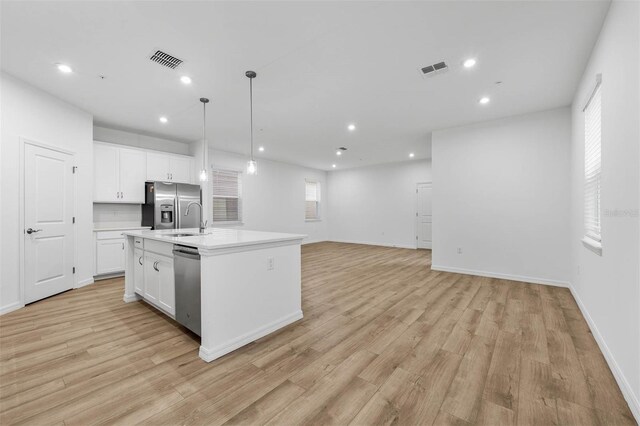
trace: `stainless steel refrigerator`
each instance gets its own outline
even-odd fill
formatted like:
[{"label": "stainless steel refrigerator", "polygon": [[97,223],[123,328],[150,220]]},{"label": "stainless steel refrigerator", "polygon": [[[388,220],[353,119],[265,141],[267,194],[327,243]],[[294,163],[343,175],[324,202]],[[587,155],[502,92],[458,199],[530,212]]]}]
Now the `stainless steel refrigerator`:
[{"label": "stainless steel refrigerator", "polygon": [[200,209],[193,207],[189,210],[189,214],[186,217],[185,214],[188,204],[195,201],[201,203],[201,191],[200,186],[188,184],[160,182],[146,182],[145,187],[145,204],[142,205],[142,226],[151,226],[152,229],[164,229],[197,228],[200,226]]}]

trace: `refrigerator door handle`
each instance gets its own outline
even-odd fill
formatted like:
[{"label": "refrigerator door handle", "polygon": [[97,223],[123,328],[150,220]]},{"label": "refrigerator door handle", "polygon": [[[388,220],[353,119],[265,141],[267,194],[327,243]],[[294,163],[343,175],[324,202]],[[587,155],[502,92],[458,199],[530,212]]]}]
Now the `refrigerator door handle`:
[{"label": "refrigerator door handle", "polygon": [[176,219],[175,224],[175,229],[181,229],[182,219],[182,215],[180,205],[180,197],[178,196],[174,199],[175,207],[175,215]]}]

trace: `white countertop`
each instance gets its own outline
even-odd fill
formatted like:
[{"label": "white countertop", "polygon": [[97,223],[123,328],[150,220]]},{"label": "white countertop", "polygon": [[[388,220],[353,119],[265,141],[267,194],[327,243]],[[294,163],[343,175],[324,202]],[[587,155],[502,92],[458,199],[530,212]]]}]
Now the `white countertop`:
[{"label": "white countertop", "polygon": [[94,227],[93,232],[112,231],[138,230],[150,230],[151,227],[147,226],[115,226],[111,225],[99,226],[94,225]]},{"label": "white countertop", "polygon": [[191,228],[187,229],[155,230],[128,230],[123,232],[124,235],[132,236],[205,249],[216,249],[245,246],[257,244],[300,240],[305,239],[307,235],[244,230],[221,228],[206,228],[206,235],[178,237],[173,236],[173,234],[184,233],[197,233],[200,231],[196,228]]}]

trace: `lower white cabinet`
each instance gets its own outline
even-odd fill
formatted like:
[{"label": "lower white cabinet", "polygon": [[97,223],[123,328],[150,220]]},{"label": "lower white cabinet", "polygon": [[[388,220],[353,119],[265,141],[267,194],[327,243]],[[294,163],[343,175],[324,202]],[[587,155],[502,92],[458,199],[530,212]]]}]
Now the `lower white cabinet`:
[{"label": "lower white cabinet", "polygon": [[143,258],[144,277],[143,278],[144,287],[143,296],[147,301],[156,305],[171,315],[175,315],[175,292],[174,277],[173,258],[145,251]]},{"label": "lower white cabinet", "polygon": [[96,262],[95,275],[111,274],[116,273],[123,272],[125,268],[124,261],[124,237],[108,239],[96,239]]},{"label": "lower white cabinet", "polygon": [[135,248],[134,253],[134,288],[135,292],[144,297],[144,253],[142,249]]}]

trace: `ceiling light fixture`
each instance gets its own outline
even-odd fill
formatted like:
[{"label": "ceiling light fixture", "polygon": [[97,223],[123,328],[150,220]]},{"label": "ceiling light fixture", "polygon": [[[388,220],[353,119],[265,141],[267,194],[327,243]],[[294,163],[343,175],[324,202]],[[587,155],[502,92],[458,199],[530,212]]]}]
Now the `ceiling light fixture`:
[{"label": "ceiling light fixture", "polygon": [[258,75],[253,71],[246,71],[245,75],[249,78],[250,86],[250,139],[251,143],[250,154],[250,159],[247,164],[247,175],[257,175],[257,164],[253,156],[253,111],[252,88],[252,80]]},{"label": "ceiling light fixture", "polygon": [[69,73],[73,72],[72,68],[68,65],[59,63],[56,65],[59,71],[63,73]]},{"label": "ceiling light fixture", "polygon": [[168,121],[167,117],[163,116],[162,115],[159,119],[160,122],[164,124],[166,124]]},{"label": "ceiling light fixture", "polygon": [[414,153],[409,153],[409,157],[412,158],[414,158]]},{"label": "ceiling light fixture", "polygon": [[192,81],[190,77],[186,76],[182,76],[180,79],[183,84],[188,85],[192,83]]},{"label": "ceiling light fixture", "polygon": [[468,58],[470,59],[465,60],[463,64],[464,67],[467,68],[471,68],[475,66],[476,64],[476,60],[472,58]]},{"label": "ceiling light fixture", "polygon": [[332,164],[332,168],[336,168],[338,166],[336,164]]},{"label": "ceiling light fixture", "polygon": [[265,148],[262,146],[261,146],[258,148],[260,152],[264,152]]},{"label": "ceiling light fixture", "polygon": [[336,153],[337,156],[341,156],[342,154],[343,153],[339,150],[337,150]]},{"label": "ceiling light fixture", "polygon": [[204,182],[208,180],[207,165],[206,167],[207,159],[207,150],[208,146],[206,138],[206,105],[209,101],[209,99],[202,97],[204,98],[200,98],[200,102],[202,102],[203,106],[203,135],[202,142],[203,146],[202,157],[202,168],[200,174],[200,181]]},{"label": "ceiling light fixture", "polygon": [[356,128],[355,124],[349,124],[348,126],[348,130],[350,131],[354,131]]},{"label": "ceiling light fixture", "polygon": [[490,98],[488,97],[482,97],[479,101],[479,103],[485,105],[483,104],[488,104],[490,102]]}]

